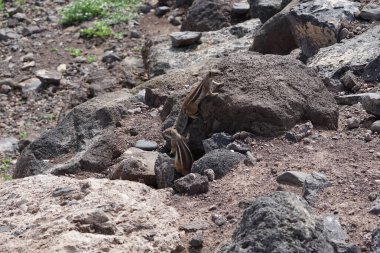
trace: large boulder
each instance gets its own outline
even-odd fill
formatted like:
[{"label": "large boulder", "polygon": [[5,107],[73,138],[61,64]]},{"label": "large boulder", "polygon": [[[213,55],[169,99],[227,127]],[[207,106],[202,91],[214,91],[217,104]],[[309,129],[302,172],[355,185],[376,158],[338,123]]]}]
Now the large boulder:
[{"label": "large boulder", "polygon": [[232,238],[232,242],[226,245],[219,251],[220,253],[249,252],[261,253],[270,252],[275,252],[290,253],[294,252],[303,253],[335,253],[334,248],[328,241],[323,232],[323,226],[321,222],[317,222],[314,215],[309,212],[307,203],[295,194],[287,192],[276,192],[266,196],[257,198],[250,207],[245,210],[241,221],[234,233]]},{"label": "large boulder", "polygon": [[374,81],[379,78],[379,74],[375,72],[378,68],[379,58],[380,54],[380,25],[378,25],[351,39],[347,39],[343,40],[339,43],[325,48],[321,48],[318,53],[309,59],[307,63],[308,66],[317,68],[322,75],[329,77],[338,78],[342,76],[346,71],[350,70],[359,75],[363,75],[363,78]]},{"label": "large boulder", "polygon": [[223,132],[234,133],[242,130],[268,136],[276,135],[290,129],[301,120],[310,120],[313,124],[333,129],[337,129],[338,119],[338,108],[333,97],[327,90],[315,71],[308,69],[305,65],[289,56],[263,55],[247,52],[243,53],[235,53],[225,57],[217,67],[222,72],[214,79],[221,85],[213,85],[213,92],[219,95],[206,98],[200,105],[201,118],[207,121],[207,126],[212,128],[211,132]]},{"label": "large boulder", "polygon": [[161,36],[147,40],[145,44],[143,52],[144,62],[150,78],[167,73],[170,69],[178,69],[187,68],[192,65],[199,69],[208,68],[211,64],[211,63],[219,61],[221,56],[237,51],[244,51],[248,49],[255,33],[259,28],[262,23],[257,19],[253,19],[239,24],[216,31],[202,33],[201,44],[197,46],[193,46],[181,48],[172,48],[172,42],[169,36]]},{"label": "large boulder", "polygon": [[231,9],[225,1],[221,0],[195,0],[189,9],[186,17],[182,24],[181,29],[183,31],[211,31],[218,30],[222,28],[230,25],[230,13]]},{"label": "large boulder", "polygon": [[318,0],[314,1],[294,0],[280,12],[267,21],[263,27],[258,32],[255,38],[251,49],[260,53],[277,54],[288,54],[292,49],[296,48],[295,44],[301,48],[302,52],[305,56],[309,57],[316,53],[319,48],[329,46],[339,41],[339,33],[343,23],[354,20],[355,15],[359,12],[359,3],[352,2],[347,0]]},{"label": "large boulder", "polygon": [[60,121],[56,127],[44,134],[24,149],[17,162],[13,177],[17,178],[44,173],[63,174],[77,173],[81,171],[87,171],[100,173],[105,171],[112,164],[112,160],[120,156],[128,144],[122,135],[115,138],[115,130],[119,122],[129,113],[126,111],[132,107],[132,102],[136,100],[130,93],[125,90],[120,91],[106,94],[88,101],[74,108]]},{"label": "large boulder", "polygon": [[1,235],[0,246],[1,252],[100,252],[180,252],[183,248],[178,231],[178,222],[180,217],[175,209],[164,204],[165,195],[142,184],[129,181],[98,179],[77,180],[72,178],[49,175],[39,175],[3,183],[0,189],[0,221]]},{"label": "large boulder", "polygon": [[251,17],[257,17],[264,23],[268,20],[273,16],[282,10],[285,6],[291,2],[291,0],[249,0],[250,10]]}]

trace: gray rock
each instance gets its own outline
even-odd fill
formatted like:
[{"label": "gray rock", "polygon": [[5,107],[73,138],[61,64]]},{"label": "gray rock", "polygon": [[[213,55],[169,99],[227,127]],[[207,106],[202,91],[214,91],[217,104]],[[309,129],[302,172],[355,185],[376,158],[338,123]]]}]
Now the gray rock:
[{"label": "gray rock", "polygon": [[247,158],[242,154],[223,149],[216,149],[206,154],[198,160],[193,163],[191,170],[194,173],[198,173],[203,175],[205,170],[212,169],[215,173],[215,178],[218,179],[222,177],[229,171],[237,166],[238,164]]},{"label": "gray rock", "polygon": [[173,25],[176,26],[180,26],[182,23],[182,21],[180,17],[176,17],[172,16],[169,18],[169,22]]},{"label": "gray rock", "polygon": [[159,17],[163,16],[164,15],[170,11],[170,7],[166,6],[158,6],[155,11],[155,15]]},{"label": "gray rock", "polygon": [[143,150],[149,151],[157,149],[158,145],[157,143],[153,141],[143,140],[138,140],[135,145],[135,147]]},{"label": "gray rock", "polygon": [[[72,109],[58,124],[55,128],[43,134],[36,140],[26,147],[17,161],[13,176],[15,178],[19,178],[44,173],[64,174],[69,173],[77,173],[81,171],[104,172],[113,164],[113,159],[120,156],[124,151],[127,144],[124,136],[119,136],[115,139],[115,129],[117,124],[124,116],[134,100],[132,95],[125,90],[106,94],[104,96],[92,99]],[[59,162],[54,161],[59,157]]]},{"label": "gray rock", "polygon": [[191,173],[181,178],[174,181],[174,189],[178,192],[183,194],[194,195],[198,194],[207,193],[209,189],[209,182],[207,176],[203,176],[199,174],[195,173]]},{"label": "gray rock", "polygon": [[379,5],[372,3],[364,6],[360,13],[360,17],[366,20],[370,20],[371,21],[376,20],[380,20],[380,9]]},{"label": "gray rock", "polygon": [[135,30],[133,30],[131,31],[129,36],[132,38],[141,38],[141,33]]},{"label": "gray rock", "polygon": [[375,115],[376,117],[380,117],[380,93],[365,93],[367,94],[362,97],[361,102],[362,104],[364,109],[369,113]]},{"label": "gray rock", "polygon": [[380,253],[380,227],[377,228],[372,231],[372,253]]},{"label": "gray rock", "polygon": [[236,151],[234,152],[238,152],[242,154],[247,154],[247,152],[251,151],[251,148],[246,144],[239,141],[235,141],[227,145],[226,149]]},{"label": "gray rock", "polygon": [[304,124],[298,124],[292,128],[292,130],[286,133],[285,136],[286,139],[293,142],[298,142],[302,140],[304,138],[311,135],[312,134],[313,126],[311,122],[308,122]]},{"label": "gray rock", "polygon": [[12,16],[14,18],[18,20],[18,21],[22,21],[26,20],[26,15],[23,13],[16,13],[16,14]]},{"label": "gray rock", "polygon": [[[380,26],[375,26],[365,32],[351,39],[344,40],[337,44],[325,48],[321,48],[316,55],[308,59],[307,64],[310,67],[317,68],[319,72],[324,76],[338,78],[342,76],[347,70],[351,70],[355,73],[361,74],[368,64],[369,66],[372,61],[380,61],[376,58],[380,56]],[[375,69],[379,67],[375,63],[372,67]],[[366,76],[362,77],[366,79]]]},{"label": "gray rock", "polygon": [[354,129],[359,127],[360,125],[360,119],[356,118],[357,117],[354,117],[347,119],[346,124],[347,129]]},{"label": "gray rock", "polygon": [[285,6],[291,2],[291,0],[249,0],[250,9],[250,13],[252,17],[256,17],[260,18],[261,22],[264,23],[268,20],[273,16],[282,10]]},{"label": "gray rock", "polygon": [[247,3],[241,2],[237,2],[239,3],[233,3],[232,7],[231,12],[232,15],[239,16],[246,15],[250,10],[250,5]]},{"label": "gray rock", "polygon": [[12,88],[16,88],[17,86],[15,82],[14,83],[13,79],[7,78],[3,79],[1,79],[0,82],[0,86],[2,85],[6,85],[12,87]]},{"label": "gray rock", "polygon": [[375,201],[377,199],[378,195],[378,193],[376,192],[372,192],[368,195],[368,199],[371,201]]},{"label": "gray rock", "polygon": [[0,41],[5,41],[14,39],[18,39],[22,37],[19,34],[12,30],[8,28],[1,28],[0,31]]},{"label": "gray rock", "polygon": [[379,54],[376,58],[369,63],[367,65],[364,69],[362,74],[362,78],[366,81],[367,81],[371,82],[380,81],[380,56]]},{"label": "gray rock", "polygon": [[220,60],[221,57],[235,51],[246,51],[252,42],[253,36],[256,30],[260,27],[261,23],[258,19],[253,19],[239,24],[216,31],[206,32],[202,32],[202,46],[195,49],[183,48],[172,48],[172,40],[167,36],[160,36],[153,38],[147,39],[143,51],[143,56],[148,72],[149,78],[164,74],[173,69],[180,69],[192,67],[197,68],[199,72],[204,70],[210,68],[213,63]]},{"label": "gray rock", "polygon": [[207,169],[204,171],[204,175],[207,176],[208,180],[211,182],[215,180],[215,172],[211,169]]},{"label": "gray rock", "polygon": [[176,7],[189,6],[191,6],[193,4],[194,0],[177,0],[175,1],[176,3]]},{"label": "gray rock", "polygon": [[356,92],[360,89],[361,85],[358,81],[356,76],[354,75],[352,71],[347,71],[340,79],[340,80],[346,89],[352,92]]},{"label": "gray rock", "polygon": [[310,176],[310,174],[304,172],[296,171],[287,171],[281,174],[282,175],[277,176],[276,180],[279,184],[283,184],[296,186],[300,187],[304,186],[305,181],[308,176]]},{"label": "gray rock", "polygon": [[303,253],[335,253],[333,246],[328,242],[321,225],[317,223],[314,216],[308,210],[307,204],[300,199],[297,195],[287,192],[276,192],[266,196],[257,198],[249,208],[244,211],[243,217],[233,235],[231,242],[222,247],[219,253],[256,252],[254,253],[277,252],[290,253],[294,252]]},{"label": "gray rock", "polygon": [[144,13],[145,14],[149,13],[152,8],[152,6],[151,5],[147,3],[145,3],[141,4],[138,8],[138,12]]},{"label": "gray rock", "polygon": [[376,215],[380,215],[380,201],[379,199],[375,201],[372,207],[369,212],[370,213]]},{"label": "gray rock", "polygon": [[322,79],[325,85],[330,92],[334,93],[338,93],[345,90],[344,86],[343,85],[340,80],[334,79],[327,77],[323,77]]},{"label": "gray rock", "polygon": [[118,179],[134,181],[147,184],[146,185],[156,187],[155,163],[158,156],[158,152],[144,151],[140,149],[131,147],[126,151],[117,159],[121,161],[109,168],[108,178],[113,180]]},{"label": "gray rock", "polygon": [[12,89],[12,87],[8,85],[2,84],[4,85],[0,85],[0,93],[3,94],[8,94]]},{"label": "gray rock", "polygon": [[48,71],[50,70],[40,69],[42,70],[37,70],[35,73],[36,77],[42,82],[42,85],[59,85],[61,78],[62,80],[62,75],[60,72],[53,70]]},{"label": "gray rock", "polygon": [[176,176],[176,171],[174,165],[174,159],[170,157],[166,154],[162,154],[160,153],[157,158],[154,168],[157,182],[157,189],[172,187],[174,180],[179,176]]},{"label": "gray rock", "polygon": [[227,222],[225,218],[221,215],[216,214],[212,214],[211,219],[217,226],[221,226],[223,225]]},{"label": "gray rock", "polygon": [[335,97],[336,102],[340,105],[351,105],[349,106],[359,103],[361,103],[363,98],[369,94],[376,94],[374,93],[357,93],[359,94],[355,94],[338,96]]},{"label": "gray rock", "polygon": [[103,56],[102,59],[102,61],[109,64],[114,62],[117,61],[122,61],[122,60],[115,52],[111,51],[106,51]]},{"label": "gray rock", "polygon": [[222,85],[213,85],[212,91],[218,93],[218,96],[209,97],[200,104],[201,117],[208,120],[213,132],[236,132],[244,130],[257,134],[271,136],[276,135],[290,129],[300,121],[309,120],[315,125],[336,129],[338,122],[338,108],[333,98],[315,72],[307,68],[300,62],[288,56],[266,55],[261,55],[249,52],[231,54],[223,59],[216,67],[223,73],[214,78]]},{"label": "gray rock", "polygon": [[303,191],[302,195],[305,200],[312,206],[316,206],[315,205],[317,198],[317,194],[319,191],[332,185],[328,180],[326,176],[320,173],[314,172],[312,172],[311,175],[306,176],[303,187]]},{"label": "gray rock", "polygon": [[[201,31],[199,32],[218,30],[222,28],[230,25],[230,8],[227,3],[219,0],[195,0],[189,9],[186,17],[182,24],[181,31]],[[224,13],[228,13],[227,15]]]},{"label": "gray rock", "polygon": [[187,46],[199,43],[202,33],[198,32],[190,32],[186,31],[188,32],[176,32],[172,33],[169,35],[172,41],[172,46],[174,47],[178,47]]},{"label": "gray rock", "polygon": [[204,245],[203,244],[204,239],[202,231],[197,231],[191,239],[189,243],[191,247],[196,248],[200,248]]},{"label": "gray rock", "polygon": [[35,58],[33,53],[27,53],[27,54],[22,56],[21,58],[20,56],[20,61],[23,62],[35,61],[34,60]]},{"label": "gray rock", "polygon": [[355,19],[355,14],[359,14],[359,8],[360,4],[346,0],[338,0],[334,1],[330,0],[316,0],[311,2],[307,1],[300,1],[300,3],[292,8],[288,16],[296,42],[302,50],[303,54],[309,57],[315,54],[321,48],[332,45],[338,42],[339,32],[342,26],[343,22],[351,21]]},{"label": "gray rock", "polygon": [[8,137],[6,138],[1,138],[0,141],[0,152],[10,151],[11,152],[17,150],[17,145],[19,140],[16,138],[12,137]]},{"label": "gray rock", "polygon": [[229,144],[233,141],[232,136],[226,133],[214,133],[210,138],[203,140],[202,139],[203,148],[204,146],[204,151],[207,153],[213,150],[218,149],[222,149],[226,148],[228,144]]},{"label": "gray rock", "polygon": [[38,78],[31,78],[19,83],[18,86],[19,87],[21,88],[24,93],[31,92],[29,91],[34,91],[40,88],[42,88],[42,83],[40,79]]},{"label": "gray rock", "polygon": [[201,221],[193,221],[193,222],[186,224],[180,225],[179,230],[182,230],[186,232],[195,232],[199,230],[207,230],[209,226],[209,224],[205,222]]},{"label": "gray rock", "polygon": [[40,33],[45,30],[36,25],[28,25],[30,26],[23,27],[22,31],[22,35],[25,36],[29,36],[33,34]]},{"label": "gray rock", "polygon": [[374,133],[379,133],[380,135],[380,120],[376,120],[378,121],[373,122],[370,128],[370,130]]}]

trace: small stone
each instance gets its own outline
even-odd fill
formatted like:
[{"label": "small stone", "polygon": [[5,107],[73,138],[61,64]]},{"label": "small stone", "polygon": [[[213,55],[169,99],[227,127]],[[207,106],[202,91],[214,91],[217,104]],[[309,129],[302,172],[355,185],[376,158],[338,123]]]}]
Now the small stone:
[{"label": "small stone", "polygon": [[204,175],[207,176],[208,180],[211,182],[215,180],[215,172],[211,169],[207,169],[204,171]]},{"label": "small stone", "polygon": [[350,71],[347,71],[340,80],[343,84],[347,90],[354,92],[358,91],[360,89],[361,85],[358,81],[356,76]]},{"label": "small stone", "polygon": [[29,53],[25,55],[21,57],[20,56],[20,61],[23,62],[35,61],[34,60],[34,55],[33,53]]},{"label": "small stone", "polygon": [[339,36],[340,40],[342,40],[348,38],[349,38],[349,30],[346,28],[344,28],[340,31]]},{"label": "small stone", "polygon": [[249,11],[250,7],[248,3],[234,3],[232,6],[232,11],[231,9],[232,15],[238,16],[242,15],[246,15]]},{"label": "small stone", "polygon": [[209,188],[209,184],[208,179],[206,176],[202,176],[199,174],[193,173],[191,173],[181,178],[174,181],[174,188],[177,192],[192,195],[200,194],[208,192]]},{"label": "small stone", "polygon": [[276,180],[277,180],[277,182],[281,184],[292,185],[296,186],[301,187],[304,185],[305,180],[310,174],[298,171],[287,171],[278,176]]},{"label": "small stone", "polygon": [[370,213],[376,215],[380,215],[380,201],[376,201],[373,207],[371,208]]},{"label": "small stone", "polygon": [[354,117],[347,119],[346,124],[347,128],[350,129],[354,129],[359,127],[360,125],[360,120],[358,118]]},{"label": "small stone", "polygon": [[213,205],[207,210],[212,211],[217,209],[217,206],[216,205]]},{"label": "small stone", "polygon": [[380,93],[366,93],[362,95],[361,102],[363,107],[368,113],[372,114],[377,117],[380,117]]},{"label": "small stone", "polygon": [[286,133],[285,136],[286,139],[293,142],[298,142],[302,140],[304,138],[312,134],[313,126],[311,122],[308,122],[304,124],[298,124],[292,128],[292,130]]},{"label": "small stone", "polygon": [[47,71],[49,70],[42,69],[41,70],[37,70],[35,74],[36,74],[36,77],[43,83],[41,84],[48,85],[50,84],[55,85],[59,85],[62,75],[60,72],[53,70]]},{"label": "small stone", "polygon": [[200,32],[196,32],[187,31],[183,32],[176,32],[172,33],[169,35],[171,39],[173,48],[174,47],[182,47],[191,45],[199,43],[202,33]]},{"label": "small stone", "polygon": [[136,148],[139,148],[143,150],[150,151],[157,149],[158,146],[156,142],[152,141],[144,140],[138,140],[135,145]]},{"label": "small stone", "polygon": [[376,192],[372,192],[368,195],[368,199],[371,201],[375,201],[377,199],[378,195],[378,193]]},{"label": "small stone", "polygon": [[135,30],[132,30],[130,33],[130,37],[133,38],[141,38],[141,33]]},{"label": "small stone", "polygon": [[67,65],[65,64],[61,64],[57,67],[57,71],[63,73],[61,72],[65,72],[67,69]]},{"label": "small stone", "polygon": [[0,80],[0,86],[2,85],[6,85],[11,87],[14,88],[17,86],[13,80],[9,78],[4,79]]},{"label": "small stone", "polygon": [[41,87],[42,82],[37,78],[32,78],[27,80],[26,80],[18,84],[18,87],[20,87],[24,93],[28,92],[33,91]]},{"label": "small stone", "polygon": [[191,239],[189,243],[191,247],[196,248],[200,248],[204,245],[203,244],[204,239],[202,231],[197,231],[193,237]]},{"label": "small stone", "polygon": [[17,150],[18,139],[13,137],[9,137],[7,138],[1,138],[0,141],[0,152],[8,151],[12,151]]},{"label": "small stone", "polygon": [[12,16],[14,18],[18,20],[18,21],[22,21],[26,20],[26,15],[23,13],[16,13],[16,14]]},{"label": "small stone", "polygon": [[105,52],[102,58],[102,61],[106,63],[112,63],[116,61],[120,61],[122,60],[117,54],[112,51],[108,51],[106,52]]},{"label": "small stone", "polygon": [[22,35],[25,36],[29,36],[33,34],[42,32],[43,30],[39,27],[35,25],[31,25],[31,26],[24,27],[22,30]]},{"label": "small stone", "polygon": [[227,145],[233,141],[231,135],[230,135],[226,133],[215,133],[209,138],[202,141],[203,146],[205,151],[205,153],[207,153],[213,150],[217,149],[226,148]]},{"label": "small stone", "polygon": [[22,70],[25,70],[30,68],[35,67],[36,64],[35,61],[30,61],[32,62],[25,62],[21,67]]},{"label": "small stone", "polygon": [[194,221],[188,224],[180,225],[179,230],[182,230],[186,232],[195,232],[199,230],[207,230],[209,226],[209,224],[205,222],[201,221]]},{"label": "small stone", "polygon": [[0,93],[4,94],[8,94],[12,89],[13,88],[8,85],[1,85],[0,88]]},{"label": "small stone", "polygon": [[169,19],[169,21],[172,25],[176,26],[180,26],[182,23],[182,22],[180,17],[175,17],[171,16]]},{"label": "small stone", "polygon": [[370,128],[370,129],[373,133],[377,133],[380,134],[380,120],[376,120],[378,121],[373,122]]},{"label": "small stone", "polygon": [[138,12],[146,14],[149,13],[152,8],[153,7],[146,3],[143,4],[141,4],[138,8]]},{"label": "small stone", "polygon": [[87,63],[87,58],[83,56],[78,56],[74,58],[74,62],[79,63]]},{"label": "small stone", "polygon": [[244,154],[245,154],[251,150],[249,146],[245,144],[240,142],[235,141],[227,145],[226,149],[232,150],[236,152],[238,152]]},{"label": "small stone", "polygon": [[216,214],[212,214],[211,218],[212,220],[216,225],[221,226],[225,224],[226,223],[226,219],[221,215]]},{"label": "small stone", "polygon": [[369,142],[373,140],[373,136],[369,133],[366,133],[364,136],[364,140],[365,142]]},{"label": "small stone", "polygon": [[326,176],[320,173],[314,172],[312,172],[311,175],[307,176],[305,179],[304,183],[302,196],[311,206],[315,206],[315,205],[317,198],[317,193],[321,190],[332,185],[329,181]]},{"label": "small stone", "polygon": [[160,6],[156,8],[155,13],[156,16],[160,17],[164,15],[170,11],[170,7],[164,6]]},{"label": "small stone", "polygon": [[368,5],[364,6],[360,14],[360,17],[366,20],[380,20],[380,7],[376,4],[366,4]]}]

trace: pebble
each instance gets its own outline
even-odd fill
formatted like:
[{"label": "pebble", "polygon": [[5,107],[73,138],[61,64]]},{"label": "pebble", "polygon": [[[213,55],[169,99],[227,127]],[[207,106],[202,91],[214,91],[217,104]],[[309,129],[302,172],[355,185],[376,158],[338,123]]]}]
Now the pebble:
[{"label": "pebble", "polygon": [[50,70],[40,69],[42,70],[37,70],[35,73],[36,77],[44,84],[60,85],[59,84],[61,79],[62,79],[62,74],[59,72],[54,70]]},{"label": "pebble", "polygon": [[180,225],[179,230],[182,230],[186,232],[195,232],[199,230],[207,230],[209,226],[209,224],[205,222],[201,221],[194,221],[188,224]]},{"label": "pebble", "polygon": [[170,11],[170,8],[166,6],[160,6],[158,7],[157,7],[155,11],[155,15],[159,17],[164,15]]},{"label": "pebble", "polygon": [[359,127],[360,125],[360,120],[357,118],[353,117],[348,119],[347,118],[346,125],[348,129],[354,129]]},{"label": "pebble", "polygon": [[378,193],[376,192],[372,192],[368,195],[368,199],[371,201],[375,201],[377,199],[378,195]]},{"label": "pebble", "polygon": [[42,82],[37,78],[32,78],[27,80],[26,80],[18,84],[18,87],[20,87],[24,93],[32,91],[37,89],[41,87]]},{"label": "pebble", "polygon": [[36,65],[35,61],[29,61],[31,62],[26,62],[22,65],[21,69],[24,70],[31,68],[36,66]]},{"label": "pebble", "polygon": [[191,239],[189,243],[191,247],[196,248],[201,248],[203,245],[204,237],[202,231],[197,231],[193,237]]},{"label": "pebble", "polygon": [[216,214],[212,214],[211,218],[212,220],[216,225],[221,226],[225,224],[226,223],[226,219],[221,215]]},{"label": "pebble", "polygon": [[138,140],[135,145],[136,148],[139,148],[143,150],[150,151],[157,149],[158,146],[156,142],[152,141],[144,140]]},{"label": "pebble", "polygon": [[380,135],[380,120],[376,120],[378,121],[373,122],[371,126],[370,125],[370,130],[374,133],[379,133]]},{"label": "pebble", "polygon": [[1,85],[0,88],[0,93],[4,94],[8,94],[12,89],[9,85]]},{"label": "pebble", "polygon": [[210,182],[211,182],[215,180],[215,174],[214,170],[210,169],[206,169],[204,172],[204,176],[205,174]]},{"label": "pebble", "polygon": [[34,60],[34,55],[33,53],[29,53],[25,55],[21,57],[20,56],[20,61],[23,62],[35,61]]},{"label": "pebble", "polygon": [[103,62],[108,63],[112,63],[116,61],[120,61],[122,60],[115,52],[111,51],[106,51],[103,56],[102,59]]},{"label": "pebble", "polygon": [[200,39],[201,39],[202,33],[198,32],[184,31],[186,32],[176,32],[172,33],[169,35],[171,39],[172,43],[172,46],[176,48],[177,47],[182,47],[191,45],[199,43]]},{"label": "pebble", "polygon": [[277,177],[277,182],[281,184],[292,185],[296,186],[301,187],[304,185],[305,180],[310,174],[298,171],[286,171]]},{"label": "pebble", "polygon": [[4,138],[0,139],[0,152],[9,151],[13,151],[17,149],[17,147],[18,139],[14,137],[7,137],[9,138]]}]

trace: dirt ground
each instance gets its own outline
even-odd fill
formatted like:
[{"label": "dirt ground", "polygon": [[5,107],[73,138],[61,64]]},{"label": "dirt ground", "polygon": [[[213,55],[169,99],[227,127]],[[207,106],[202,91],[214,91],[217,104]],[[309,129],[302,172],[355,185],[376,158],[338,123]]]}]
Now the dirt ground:
[{"label": "dirt ground", "polygon": [[[380,185],[380,137],[375,135],[371,141],[364,140],[368,130],[364,128],[349,130],[345,128],[346,119],[352,116],[359,117],[363,123],[374,120],[359,107],[340,106],[340,125],[338,131],[314,130],[309,142],[290,143],[282,136],[272,139],[257,137],[250,144],[254,153],[263,158],[254,166],[239,166],[222,178],[211,183],[209,193],[196,196],[173,195],[168,200],[168,204],[176,208],[181,215],[181,223],[185,224],[194,221],[203,221],[209,223],[209,228],[203,232],[205,240],[203,248],[199,250],[189,248],[188,252],[212,252],[230,238],[240,219],[247,204],[259,196],[265,195],[278,189],[275,177],[285,171],[294,170],[306,172],[319,172],[325,174],[333,185],[319,193],[315,212],[319,214],[334,214],[338,216],[349,237],[349,242],[360,245],[362,252],[369,252],[371,234],[371,230],[380,225],[379,217],[368,213],[373,204],[368,197],[371,192],[378,192]],[[58,118],[73,106],[90,98],[88,80],[93,70],[99,67],[104,67],[106,77],[116,77],[118,84],[106,91],[116,90],[125,87],[122,83],[123,75],[116,66],[109,66],[101,61],[102,53],[110,48],[117,48],[117,51],[141,61],[141,47],[146,36],[164,35],[179,30],[169,23],[167,17],[158,18],[151,13],[139,18],[132,28],[141,33],[141,38],[130,38],[128,35],[122,39],[112,39],[105,41],[92,40],[86,41],[78,37],[78,27],[63,28],[56,24],[45,24],[48,29],[32,37],[27,37],[18,43],[24,49],[16,52],[11,51],[11,46],[4,41],[0,48],[0,79],[11,78],[18,82],[33,77],[34,70],[55,68],[62,63],[67,64],[69,73],[65,77],[66,81],[54,89],[49,89],[28,95],[16,90],[12,95],[0,97],[0,138],[12,136],[18,137],[22,131],[27,131],[27,140],[32,140],[56,125]],[[153,108],[143,108],[142,112],[135,114],[124,120],[118,134],[129,134],[133,131],[138,131],[138,136],[130,135],[130,146],[142,137],[158,142],[161,148],[165,145],[160,132],[161,123],[158,110]],[[71,47],[81,49],[85,55],[95,55],[97,59],[96,64],[88,65],[76,62],[65,49]],[[18,59],[29,52],[33,52],[37,67],[30,69],[22,69]],[[146,80],[145,70],[141,67],[132,70],[136,86]],[[226,224],[219,227],[211,221],[211,214],[222,214],[227,220]],[[20,153],[16,152],[0,154],[0,159],[11,159],[11,170]],[[26,9],[25,14],[30,18],[39,18],[40,12]],[[301,194],[302,188],[282,186],[280,190],[290,191]],[[182,233],[184,245],[187,245],[194,233]],[[127,25],[120,25],[115,31],[130,31],[131,27]],[[51,1],[44,1],[43,9],[56,5]],[[0,23],[4,25],[7,21],[3,14]],[[13,68],[9,68],[10,63],[16,64]]]}]

